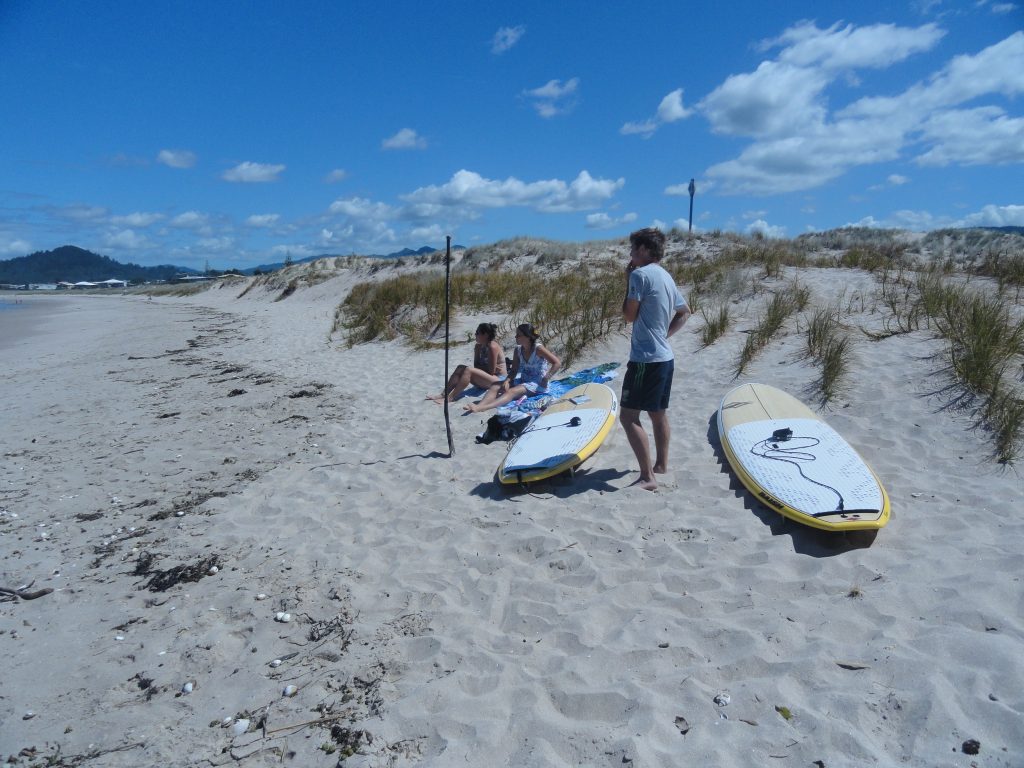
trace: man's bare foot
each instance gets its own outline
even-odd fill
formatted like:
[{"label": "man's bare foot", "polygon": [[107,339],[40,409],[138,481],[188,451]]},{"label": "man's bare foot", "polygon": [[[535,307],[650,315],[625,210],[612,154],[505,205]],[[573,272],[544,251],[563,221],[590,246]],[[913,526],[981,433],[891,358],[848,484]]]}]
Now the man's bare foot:
[{"label": "man's bare foot", "polygon": [[658,483],[653,477],[649,479],[645,479],[642,476],[628,486],[629,487],[636,487],[650,491],[656,491],[658,487]]},{"label": "man's bare foot", "polygon": [[480,410],[475,404],[469,404],[464,407],[464,410],[468,413],[476,413]]},{"label": "man's bare foot", "polygon": [[652,469],[655,474],[667,474],[667,467],[657,464],[655,464]]}]

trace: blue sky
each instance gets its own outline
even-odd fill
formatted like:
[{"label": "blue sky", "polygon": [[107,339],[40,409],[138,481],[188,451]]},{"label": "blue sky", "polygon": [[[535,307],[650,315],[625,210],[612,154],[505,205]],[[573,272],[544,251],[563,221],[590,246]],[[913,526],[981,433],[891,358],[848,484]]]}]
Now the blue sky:
[{"label": "blue sky", "polygon": [[1020,0],[929,0],[901,3],[765,2],[411,2],[108,2],[0,0],[0,259],[72,243],[126,262],[231,268],[325,253],[388,253],[407,247],[480,244],[522,235],[577,241],[619,237],[643,225],[687,226],[689,179],[697,180],[693,228],[786,236],[854,224],[928,230],[946,226],[1024,225],[1024,16]]}]

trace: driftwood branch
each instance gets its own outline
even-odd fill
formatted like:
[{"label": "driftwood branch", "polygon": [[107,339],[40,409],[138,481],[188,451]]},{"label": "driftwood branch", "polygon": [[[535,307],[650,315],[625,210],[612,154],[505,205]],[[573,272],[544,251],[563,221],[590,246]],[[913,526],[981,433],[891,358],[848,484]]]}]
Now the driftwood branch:
[{"label": "driftwood branch", "polygon": [[33,600],[51,593],[55,590],[51,588],[46,588],[34,591],[28,591],[28,587],[18,590],[4,587],[0,587],[0,595],[9,595],[14,596],[23,600]]}]

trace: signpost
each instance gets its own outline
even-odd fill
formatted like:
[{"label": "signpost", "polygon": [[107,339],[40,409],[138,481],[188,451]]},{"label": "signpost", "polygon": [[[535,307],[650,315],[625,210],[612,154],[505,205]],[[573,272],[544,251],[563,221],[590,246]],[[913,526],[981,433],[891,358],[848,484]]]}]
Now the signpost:
[{"label": "signpost", "polygon": [[689,232],[692,233],[693,204],[696,188],[694,179],[691,177],[688,188],[690,198],[689,219]]}]

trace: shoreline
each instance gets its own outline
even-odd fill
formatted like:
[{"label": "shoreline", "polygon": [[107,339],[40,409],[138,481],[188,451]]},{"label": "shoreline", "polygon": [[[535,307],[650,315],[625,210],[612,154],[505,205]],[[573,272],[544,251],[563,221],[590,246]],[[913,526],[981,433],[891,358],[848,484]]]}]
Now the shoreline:
[{"label": "shoreline", "polygon": [[45,335],[48,331],[43,327],[49,319],[62,311],[66,311],[67,307],[48,306],[44,303],[50,300],[36,297],[27,297],[18,301],[9,301],[7,295],[0,294],[0,318],[0,352],[17,349],[27,343],[31,338]]}]

